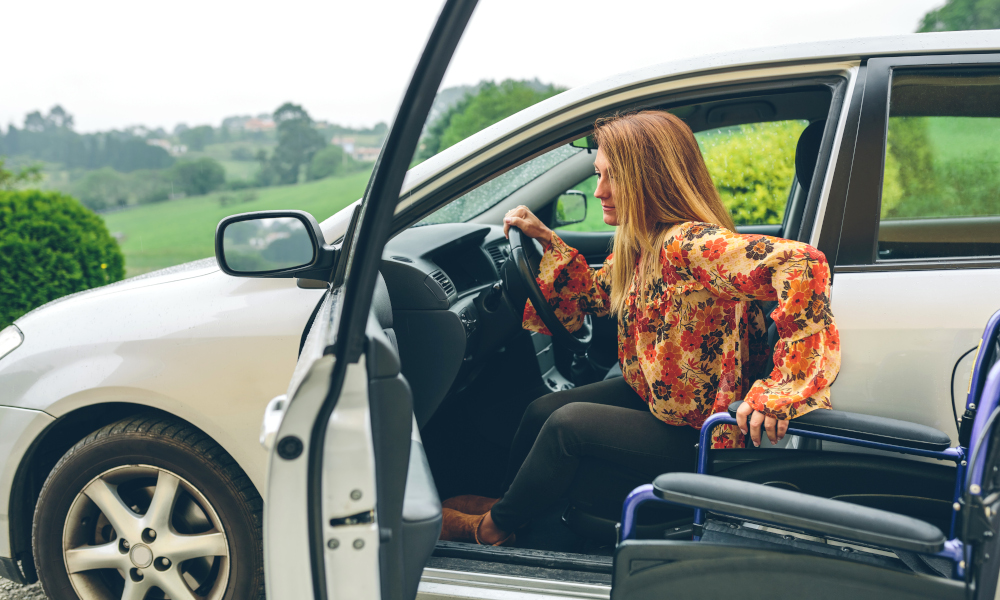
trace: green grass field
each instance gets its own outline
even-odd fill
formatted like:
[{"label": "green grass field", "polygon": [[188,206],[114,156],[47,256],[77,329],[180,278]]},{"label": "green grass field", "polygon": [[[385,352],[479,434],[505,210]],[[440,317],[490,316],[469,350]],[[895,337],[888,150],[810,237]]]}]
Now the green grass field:
[{"label": "green grass field", "polygon": [[[214,233],[218,222],[227,215],[261,210],[294,209],[307,211],[321,221],[362,196],[369,177],[369,172],[360,172],[348,176],[331,178],[303,184],[234,192],[218,192],[207,195],[145,205],[103,216],[111,233],[122,235],[121,247],[124,252],[128,277],[214,255]],[[236,201],[224,206],[220,204],[220,196],[227,195]],[[246,203],[238,200],[255,194],[256,198]]]},{"label": "green grass field", "polygon": [[928,136],[931,143],[936,166],[955,160],[970,159],[974,160],[995,159],[997,152],[997,141],[1000,137],[1000,118],[966,117],[933,117],[926,119]]}]

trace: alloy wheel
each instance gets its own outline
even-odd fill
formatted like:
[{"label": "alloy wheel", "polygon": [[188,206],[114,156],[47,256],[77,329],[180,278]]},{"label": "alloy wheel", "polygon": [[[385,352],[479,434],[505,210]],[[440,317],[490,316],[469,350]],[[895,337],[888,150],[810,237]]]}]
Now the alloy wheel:
[{"label": "alloy wheel", "polygon": [[75,592],[81,600],[143,600],[149,598],[168,598],[172,600],[217,600],[223,597],[228,582],[230,554],[226,534],[218,514],[201,492],[180,476],[162,468],[145,465],[129,465],[108,470],[90,481],[73,501],[64,524],[62,546],[65,565]]}]

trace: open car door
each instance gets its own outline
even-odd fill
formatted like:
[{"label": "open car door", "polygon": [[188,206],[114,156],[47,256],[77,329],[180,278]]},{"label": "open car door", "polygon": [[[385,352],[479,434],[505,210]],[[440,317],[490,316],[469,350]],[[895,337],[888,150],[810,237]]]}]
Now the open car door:
[{"label": "open car door", "polygon": [[265,418],[264,435],[271,440],[264,529],[267,597],[272,600],[393,600],[414,598],[423,566],[432,552],[440,529],[441,509],[413,420],[410,389],[400,374],[399,354],[377,317],[378,268],[404,178],[425,121],[448,64],[475,6],[476,0],[447,0],[417,65],[361,202],[339,250],[327,293],[308,334],[286,398],[274,399]]}]

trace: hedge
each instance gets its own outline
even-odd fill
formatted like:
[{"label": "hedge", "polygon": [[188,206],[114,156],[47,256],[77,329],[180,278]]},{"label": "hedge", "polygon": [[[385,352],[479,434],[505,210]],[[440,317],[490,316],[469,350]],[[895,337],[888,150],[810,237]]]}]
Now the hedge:
[{"label": "hedge", "polygon": [[25,190],[21,191],[0,191],[0,328],[5,327],[34,308],[65,295],[121,280],[124,276],[124,256],[101,218],[86,208],[74,198],[57,192]]},{"label": "hedge", "polygon": [[709,172],[725,205],[736,224],[781,224],[795,170],[795,152],[798,138],[807,125],[806,121],[780,121],[742,125],[697,134]]}]

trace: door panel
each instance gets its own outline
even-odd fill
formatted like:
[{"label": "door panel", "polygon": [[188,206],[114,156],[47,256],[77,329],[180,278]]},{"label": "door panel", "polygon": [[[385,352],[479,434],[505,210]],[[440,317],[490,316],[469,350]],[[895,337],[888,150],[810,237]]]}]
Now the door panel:
[{"label": "door panel", "polygon": [[[997,293],[1000,288],[1000,270],[991,270],[839,273],[834,284],[832,307],[841,335],[842,351],[841,371],[832,388],[832,401],[835,409],[902,419],[934,427],[957,439],[950,398],[951,374],[956,360],[967,350],[977,344],[987,319],[998,308]],[[961,415],[972,355],[959,368],[956,378],[956,401]]]},{"label": "door panel", "polygon": [[402,598],[415,598],[424,566],[430,558],[440,534],[442,522],[441,505],[428,461],[425,454],[418,430],[414,424],[412,431],[413,437],[410,441],[409,465],[402,515],[403,589]]},{"label": "door panel", "polygon": [[[298,510],[305,504],[309,530],[309,559],[314,600],[355,599],[408,600],[403,584],[406,569],[422,568],[424,558],[417,556],[407,564],[403,550],[402,517],[403,475],[409,468],[409,435],[402,435],[412,424],[412,399],[405,381],[398,377],[398,354],[371,313],[381,259],[404,178],[437,90],[476,4],[475,0],[447,0],[419,59],[375,167],[354,225],[343,240],[330,293],[338,298],[338,310],[328,316],[337,335],[329,337],[323,353],[335,356],[322,405],[313,413],[307,448],[307,493],[299,497]],[[306,596],[287,596],[279,589],[279,597],[300,600]],[[270,507],[272,511],[292,506]]]}]

